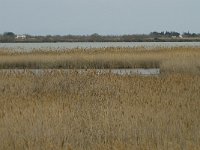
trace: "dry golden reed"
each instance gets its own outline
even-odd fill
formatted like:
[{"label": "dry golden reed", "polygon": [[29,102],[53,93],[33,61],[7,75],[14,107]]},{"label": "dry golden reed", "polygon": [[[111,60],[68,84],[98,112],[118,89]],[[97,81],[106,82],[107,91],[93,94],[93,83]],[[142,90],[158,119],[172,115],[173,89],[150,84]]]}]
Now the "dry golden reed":
[{"label": "dry golden reed", "polygon": [[0,149],[4,150],[11,149],[21,150],[22,149],[41,149],[54,150],[58,149],[79,150],[135,150],[167,150],[171,149],[182,150],[199,150],[200,148],[200,83],[200,76],[195,74],[171,74],[151,77],[133,76],[122,76],[110,74],[106,74],[98,75],[93,72],[89,73],[79,74],[75,72],[69,73],[65,73],[61,71],[54,71],[47,73],[37,75],[27,72],[16,73],[0,73]]},{"label": "dry golden reed", "polygon": [[40,51],[22,52],[18,52],[0,49],[0,68],[3,69],[66,69],[101,69],[108,68],[106,69],[117,68],[160,68],[162,73],[170,73],[174,72],[183,73],[200,73],[200,47],[183,47],[165,48],[161,48],[147,49],[140,47],[136,48],[112,48],[80,49],[62,50],[58,51],[54,50]]}]

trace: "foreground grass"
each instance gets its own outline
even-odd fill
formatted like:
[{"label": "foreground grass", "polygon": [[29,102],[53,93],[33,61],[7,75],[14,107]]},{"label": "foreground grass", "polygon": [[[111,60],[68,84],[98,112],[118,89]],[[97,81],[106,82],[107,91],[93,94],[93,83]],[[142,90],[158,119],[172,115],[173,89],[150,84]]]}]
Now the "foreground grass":
[{"label": "foreground grass", "polygon": [[58,51],[42,51],[20,52],[13,52],[6,50],[0,49],[0,69],[55,69],[60,69],[58,68],[67,69],[94,69],[129,68],[160,68],[162,73],[170,73],[174,72],[185,73],[200,73],[200,48],[185,47],[167,48],[158,48],[151,50],[140,47],[141,48],[111,48],[89,49],[77,49]]},{"label": "foreground grass", "polygon": [[155,77],[127,76],[120,76],[109,74],[99,76],[94,73],[80,74],[75,73],[65,74],[61,72],[53,71],[53,72],[36,76],[30,73],[0,73],[0,149],[73,149],[77,150],[92,149],[112,149],[116,150],[153,149],[165,150],[172,149],[191,149],[196,150],[200,149],[200,103],[199,99],[200,95],[200,76],[196,75],[186,75],[177,74]]}]

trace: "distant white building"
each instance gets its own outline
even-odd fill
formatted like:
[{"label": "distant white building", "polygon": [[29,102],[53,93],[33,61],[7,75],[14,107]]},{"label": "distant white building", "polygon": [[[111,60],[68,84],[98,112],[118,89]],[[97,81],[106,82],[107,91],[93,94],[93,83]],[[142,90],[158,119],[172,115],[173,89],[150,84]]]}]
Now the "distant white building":
[{"label": "distant white building", "polygon": [[173,39],[177,38],[177,36],[172,36]]},{"label": "distant white building", "polygon": [[18,35],[17,34],[16,39],[26,39],[26,35]]}]

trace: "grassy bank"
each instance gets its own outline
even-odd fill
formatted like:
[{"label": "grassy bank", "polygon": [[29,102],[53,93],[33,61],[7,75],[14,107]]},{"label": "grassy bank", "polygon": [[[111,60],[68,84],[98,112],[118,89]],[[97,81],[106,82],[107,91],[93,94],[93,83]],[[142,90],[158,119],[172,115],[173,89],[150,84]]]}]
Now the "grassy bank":
[{"label": "grassy bank", "polygon": [[89,49],[77,49],[58,51],[43,51],[21,52],[14,52],[6,50],[0,49],[0,69],[60,69],[58,68],[67,69],[100,69],[107,68],[105,69],[118,68],[160,68],[162,72],[177,72],[181,73],[185,72],[190,73],[200,73],[200,48],[189,48],[185,47],[169,48],[157,48],[151,50],[139,47],[141,48],[111,48]]},{"label": "grassy bank", "polygon": [[200,95],[200,75],[188,75],[174,74],[156,77],[122,76],[107,74],[99,76],[93,73],[82,74],[82,75],[76,73],[66,74],[54,71],[54,72],[36,76],[30,73],[0,73],[0,149],[73,149],[77,150],[96,149],[102,150],[103,149],[129,150],[140,149],[144,150],[149,149],[160,149],[164,150],[173,149],[200,149],[200,111],[199,109],[200,103],[199,99]]}]

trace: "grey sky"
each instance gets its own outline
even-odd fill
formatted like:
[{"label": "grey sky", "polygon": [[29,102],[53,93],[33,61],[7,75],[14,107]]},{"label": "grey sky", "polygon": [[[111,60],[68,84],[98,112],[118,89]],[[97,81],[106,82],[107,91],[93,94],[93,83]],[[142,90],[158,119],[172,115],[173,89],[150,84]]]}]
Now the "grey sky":
[{"label": "grey sky", "polygon": [[200,10],[200,0],[0,0],[0,33],[7,31],[12,31],[16,33],[40,34],[44,35],[49,34],[90,34],[94,33],[105,34],[123,34],[144,33],[148,33],[152,31],[176,31],[180,32],[187,31],[200,33],[200,16],[199,18]]}]

